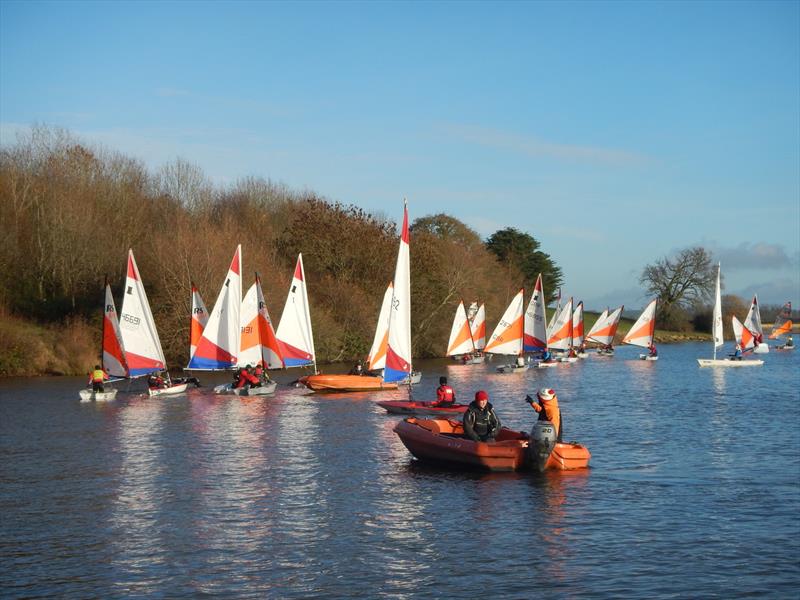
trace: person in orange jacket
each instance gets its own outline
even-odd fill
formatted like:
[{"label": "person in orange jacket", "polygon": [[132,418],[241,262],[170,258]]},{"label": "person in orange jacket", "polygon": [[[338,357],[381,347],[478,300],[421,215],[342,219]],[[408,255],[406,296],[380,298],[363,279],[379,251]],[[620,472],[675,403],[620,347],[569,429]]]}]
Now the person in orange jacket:
[{"label": "person in orange jacket", "polygon": [[557,432],[557,441],[562,442],[562,419],[557,397],[554,389],[545,388],[541,388],[537,394],[538,403],[528,395],[525,399],[538,414],[539,412],[538,421],[548,421],[552,422]]},{"label": "person in orange jacket", "polygon": [[439,378],[440,386],[436,389],[437,396],[437,400],[431,404],[433,406],[450,406],[455,403],[456,399],[455,393],[452,387],[447,384],[447,378],[443,376]]},{"label": "person in orange jacket", "polygon": [[89,375],[89,382],[92,386],[92,391],[97,391],[104,392],[104,382],[110,379],[109,375],[105,371],[100,365],[95,365],[94,369]]}]

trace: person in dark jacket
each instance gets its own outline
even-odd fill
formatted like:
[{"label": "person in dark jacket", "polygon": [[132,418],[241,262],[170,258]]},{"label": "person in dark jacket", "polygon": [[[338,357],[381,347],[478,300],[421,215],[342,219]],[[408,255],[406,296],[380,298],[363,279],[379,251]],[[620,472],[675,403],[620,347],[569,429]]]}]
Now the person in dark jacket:
[{"label": "person in dark jacket", "polygon": [[474,441],[493,441],[500,429],[501,425],[500,420],[494,412],[492,405],[488,402],[489,398],[487,391],[479,390],[475,395],[475,400],[471,402],[463,418],[463,426],[466,437]]},{"label": "person in dark jacket", "polygon": [[451,406],[456,400],[455,392],[452,387],[447,384],[447,378],[443,376],[439,378],[440,386],[436,389],[437,399],[431,406]]}]

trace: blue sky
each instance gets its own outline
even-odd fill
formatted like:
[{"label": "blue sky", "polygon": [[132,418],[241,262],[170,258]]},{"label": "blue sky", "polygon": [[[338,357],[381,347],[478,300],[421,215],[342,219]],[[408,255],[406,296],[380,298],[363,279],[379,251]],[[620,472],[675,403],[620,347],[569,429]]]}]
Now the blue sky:
[{"label": "blue sky", "polygon": [[584,300],[588,309],[623,303],[632,308],[647,303],[637,279],[644,265],[687,246],[703,244],[721,258],[728,293],[758,294],[762,303],[800,302],[800,2],[370,2],[14,2],[0,1],[0,144],[14,144],[16,133],[38,123],[65,128],[81,139],[139,158],[153,171],[179,158],[197,165],[220,186],[254,174],[399,219],[402,199],[407,197],[412,219],[442,211],[457,217],[485,236],[511,225],[534,235],[565,272],[564,293]]}]

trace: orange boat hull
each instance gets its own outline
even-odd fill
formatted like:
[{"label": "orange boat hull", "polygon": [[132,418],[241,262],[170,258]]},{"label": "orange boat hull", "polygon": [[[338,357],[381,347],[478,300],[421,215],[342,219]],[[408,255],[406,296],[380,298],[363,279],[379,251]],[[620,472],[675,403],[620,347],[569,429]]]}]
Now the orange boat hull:
[{"label": "orange boat hull", "polygon": [[390,413],[395,414],[441,416],[439,417],[454,416],[457,418],[467,410],[468,405],[460,404],[454,404],[450,406],[438,407],[431,406],[429,402],[397,401],[380,401],[376,403]]},{"label": "orange boat hull", "polygon": [[[418,459],[459,465],[493,471],[512,471],[530,468],[527,451],[529,435],[502,427],[496,441],[490,443],[476,442],[463,437],[463,428],[460,422],[444,419],[425,419],[407,418],[396,425],[394,430],[408,450]],[[557,443],[545,465],[545,469],[567,470],[587,468],[592,454],[581,444],[569,444]]]},{"label": "orange boat hull", "polygon": [[347,391],[351,392],[368,391],[391,390],[397,389],[397,383],[385,383],[381,377],[362,375],[336,374],[317,374],[302,377],[298,381],[310,389],[320,392],[343,392]]}]

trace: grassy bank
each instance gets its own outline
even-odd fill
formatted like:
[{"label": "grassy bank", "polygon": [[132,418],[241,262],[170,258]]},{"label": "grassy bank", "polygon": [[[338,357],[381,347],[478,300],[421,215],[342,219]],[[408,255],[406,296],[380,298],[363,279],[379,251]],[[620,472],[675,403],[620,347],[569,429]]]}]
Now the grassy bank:
[{"label": "grassy bank", "polygon": [[87,373],[98,360],[99,340],[86,323],[80,320],[71,320],[59,326],[42,326],[33,324],[14,317],[0,310],[0,376],[67,375],[79,375]]}]

